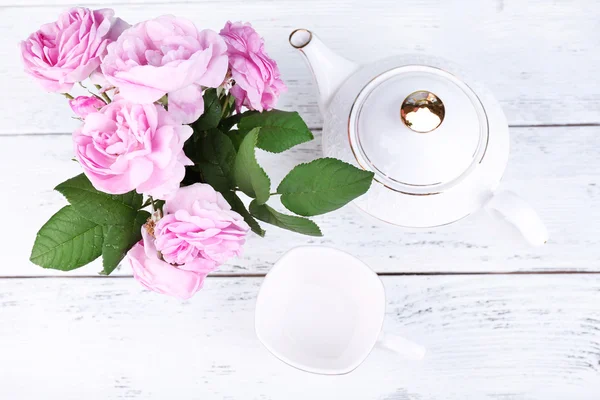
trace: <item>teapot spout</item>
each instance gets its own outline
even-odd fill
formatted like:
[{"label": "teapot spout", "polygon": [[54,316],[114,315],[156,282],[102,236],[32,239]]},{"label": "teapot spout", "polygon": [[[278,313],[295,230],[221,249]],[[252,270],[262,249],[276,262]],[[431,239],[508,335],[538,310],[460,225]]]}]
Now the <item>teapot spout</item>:
[{"label": "teapot spout", "polygon": [[322,113],[327,109],[334,95],[345,80],[359,68],[359,65],[344,58],[338,55],[325,46],[317,36],[310,31],[305,29],[296,29],[290,34],[289,41],[292,46],[302,52],[310,68],[319,91],[319,105]]}]

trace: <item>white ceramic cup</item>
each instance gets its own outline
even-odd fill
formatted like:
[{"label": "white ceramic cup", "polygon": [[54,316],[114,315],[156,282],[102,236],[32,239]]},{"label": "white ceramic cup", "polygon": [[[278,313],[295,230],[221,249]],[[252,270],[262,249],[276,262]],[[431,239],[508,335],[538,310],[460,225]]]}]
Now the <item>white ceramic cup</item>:
[{"label": "white ceramic cup", "polygon": [[285,363],[302,370],[313,373],[333,375],[349,373],[363,362],[376,344],[393,351],[408,359],[423,359],[425,352],[424,348],[403,338],[387,335],[384,339],[381,334],[386,308],[385,290],[379,277],[365,264],[354,256],[336,249],[322,246],[302,246],[290,250],[279,259],[267,275],[260,289],[255,310],[255,327],[258,338],[269,351]]}]

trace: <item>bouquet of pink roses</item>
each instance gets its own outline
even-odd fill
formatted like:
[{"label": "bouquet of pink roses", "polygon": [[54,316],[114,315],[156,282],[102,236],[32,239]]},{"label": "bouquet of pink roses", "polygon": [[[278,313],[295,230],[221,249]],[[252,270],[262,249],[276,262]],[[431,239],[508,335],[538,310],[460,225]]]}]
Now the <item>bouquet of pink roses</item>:
[{"label": "bouquet of pink roses", "polygon": [[[314,137],[298,113],[273,109],[280,94],[286,90],[276,63],[266,54],[263,40],[249,24],[228,22],[221,31],[199,30],[188,19],[164,16],[131,26],[116,17],[111,9],[94,10],[74,8],[60,16],[57,21],[44,25],[20,45],[26,71],[48,91],[63,93],[82,125],[73,133],[73,150],[84,173],[59,184],[56,188],[70,203],[51,217],[38,233],[30,260],[47,269],[74,270],[102,256],[104,274],[109,275],[126,255],[136,279],[149,289],[187,299],[201,288],[206,275],[233,256],[240,256],[249,229],[262,237],[265,233],[258,221],[307,235],[321,236],[320,228],[306,217],[327,213],[341,207],[368,190],[374,175],[335,159],[327,158],[300,165],[290,171],[273,194],[269,177],[257,162],[255,155],[256,148],[279,154]],[[282,214],[266,204],[271,196],[279,196],[284,207],[297,215]],[[90,94],[74,98],[70,93],[75,85],[82,85]],[[240,192],[252,199],[248,208],[239,196]]]}]

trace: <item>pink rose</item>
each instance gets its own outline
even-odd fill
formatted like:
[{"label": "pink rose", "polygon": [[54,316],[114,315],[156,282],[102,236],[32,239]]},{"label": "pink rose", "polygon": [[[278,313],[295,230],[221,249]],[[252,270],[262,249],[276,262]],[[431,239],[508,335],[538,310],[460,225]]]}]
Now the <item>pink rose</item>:
[{"label": "pink rose", "polygon": [[190,186],[180,188],[172,199],[168,200],[164,206],[164,217],[157,222],[150,222],[142,227],[143,240],[134,246],[128,254],[134,277],[146,287],[154,291],[185,299],[189,298],[201,289],[205,276],[231,257],[240,255],[249,227],[238,213],[234,212],[224,198],[209,185],[198,183]]},{"label": "pink rose", "polygon": [[177,190],[185,174],[185,166],[193,164],[183,153],[184,142],[192,135],[192,129],[179,123],[162,106],[155,104],[135,104],[117,97],[114,101],[97,112],[87,115],[82,127],[73,133],[75,153],[86,174],[96,189],[113,194],[122,194],[136,189],[138,193],[144,193],[162,199],[166,199]]},{"label": "pink rose", "polygon": [[219,33],[227,42],[230,70],[235,83],[230,92],[235,96],[238,110],[243,106],[256,111],[271,110],[275,106],[280,94],[288,89],[280,78],[280,73],[276,63],[265,52],[263,40],[249,23],[243,24],[239,22],[233,23],[229,21]]},{"label": "pink rose", "polygon": [[74,113],[81,118],[85,118],[89,114],[97,111],[101,108],[107,104],[100,99],[94,96],[79,96],[75,98],[70,100],[69,104]]},{"label": "pink rose", "polygon": [[128,253],[128,259],[132,268],[134,278],[147,288],[158,293],[165,294],[182,299],[189,299],[198,291],[202,288],[205,278],[210,272],[214,270],[214,266],[206,260],[197,260],[189,265],[179,266],[174,266],[158,258],[158,254],[151,240],[145,238],[149,235],[146,233],[143,241],[136,244]]},{"label": "pink rose", "polygon": [[209,30],[198,31],[194,24],[186,19],[169,16],[164,16],[140,23],[123,32],[117,41],[108,46],[108,54],[103,61],[101,68],[108,81],[119,89],[122,96],[130,101],[149,103],[156,101],[168,93],[169,110],[184,123],[191,123],[198,119],[204,109],[202,94],[203,87],[217,87],[223,83],[228,65],[225,43],[216,32]]},{"label": "pink rose", "polygon": [[85,8],[73,8],[67,12],[61,14],[56,22],[43,25],[38,31],[31,34],[27,40],[21,42],[21,53],[26,72],[34,77],[46,90],[54,92],[69,92],[75,83],[85,80],[89,75],[99,67],[109,42],[115,39],[127,25],[121,20],[114,17],[114,11],[110,9],[92,10]]}]

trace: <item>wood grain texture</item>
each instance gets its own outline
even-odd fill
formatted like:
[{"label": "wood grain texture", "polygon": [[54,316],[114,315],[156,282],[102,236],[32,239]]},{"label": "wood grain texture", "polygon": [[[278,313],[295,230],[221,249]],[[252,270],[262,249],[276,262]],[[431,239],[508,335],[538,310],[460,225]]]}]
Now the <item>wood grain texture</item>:
[{"label": "wood grain texture", "polygon": [[[358,256],[379,272],[479,272],[541,270],[600,271],[600,167],[597,150],[600,146],[600,136],[595,128],[512,128],[512,153],[502,187],[519,193],[537,209],[550,231],[550,242],[542,248],[530,248],[504,221],[496,221],[484,213],[479,213],[455,224],[433,231],[409,231],[389,226],[378,225],[351,206],[324,216],[315,218],[325,234],[323,238],[306,237],[266,225],[267,239],[251,235],[243,258],[232,261],[221,268],[221,272],[246,273],[266,272],[283,253],[294,246],[313,243],[334,246]],[[21,136],[17,137],[0,137],[0,187],[4,188],[0,201],[0,209],[6,210],[3,226],[11,228],[0,230],[0,242],[12,249],[4,254],[0,276],[15,275],[64,274],[34,266],[27,261],[36,232],[46,220],[67,202],[53,189],[58,183],[81,172],[79,165],[72,160],[71,136]],[[316,138],[313,142],[301,145],[284,154],[276,155],[260,152],[258,159],[273,179],[273,188],[295,165],[320,157],[320,132],[315,132]],[[76,274],[97,274],[101,268],[97,264],[72,272]],[[128,267],[116,273],[131,274]]]},{"label": "wood grain texture", "polygon": [[[66,202],[52,187],[81,171],[72,158],[71,132],[77,125],[64,98],[45,93],[22,72],[17,42],[76,2],[72,0],[0,0],[0,50],[4,56],[0,71],[4,102],[0,112],[0,208],[3,212],[0,242],[4,245],[0,273],[0,399],[101,400],[126,399],[219,399],[304,400],[308,399],[443,400],[595,400],[600,399],[600,274],[445,276],[384,276],[388,302],[385,333],[402,335],[429,348],[423,363],[407,362],[382,349],[375,349],[361,367],[347,376],[325,377],[302,373],[279,362],[262,347],[254,335],[253,312],[261,278],[208,278],[204,289],[192,300],[183,302],[146,291],[130,277],[127,265],[114,273],[122,278],[77,278],[72,275],[95,276],[102,269],[98,262],[69,274],[38,268],[27,261],[36,230]],[[363,63],[394,54],[412,52],[443,56],[476,70],[499,99],[512,126],[572,125],[576,127],[512,128],[512,156],[501,188],[514,190],[530,201],[547,223],[551,239],[545,248],[531,249],[509,227],[481,213],[440,230],[412,232],[375,224],[350,207],[316,219],[326,236],[312,239],[268,226],[267,240],[251,236],[244,257],[224,265],[218,273],[263,275],[288,248],[304,244],[325,244],[351,252],[382,273],[473,273],[527,271],[600,272],[600,134],[600,82],[596,76],[600,61],[600,8],[595,0],[427,0],[423,1],[267,0],[93,0],[88,7],[113,7],[119,16],[133,23],[167,13],[188,17],[202,28],[219,29],[226,20],[249,20],[265,38],[270,55],[277,60],[290,91],[281,98],[279,108],[300,111],[310,126],[318,130],[323,124],[316,102],[316,90],[301,56],[288,46],[287,35],[297,26],[311,29],[340,54]],[[320,156],[320,135],[315,140],[281,156],[259,153],[259,159],[276,184],[294,165]],[[13,276],[51,275],[47,278],[24,279]]]},{"label": "wood grain texture", "polygon": [[132,279],[91,278],[77,279],[26,279],[0,280],[0,355],[0,399],[110,399],[282,399],[477,400],[519,399],[534,400],[597,400],[600,394],[600,276],[489,276],[485,277],[384,277],[388,301],[384,332],[403,336],[427,346],[428,354],[423,362],[404,361],[377,347],[362,366],[347,376],[325,377],[300,372],[279,362],[262,347],[255,337],[253,317],[255,299],[262,279],[208,279],[204,289],[190,301],[184,302],[146,291]]},{"label": "wood grain texture", "polygon": [[[489,0],[451,1],[435,0],[412,2],[373,0],[368,2],[335,0],[325,1],[247,1],[243,0],[152,2],[157,4],[144,4],[140,1],[114,3],[103,0],[95,0],[91,6],[112,6],[119,16],[132,23],[167,13],[191,18],[199,27],[218,29],[228,20],[250,20],[265,38],[270,55],[277,60],[289,89],[279,103],[280,108],[300,111],[311,127],[321,127],[322,121],[316,102],[316,91],[302,59],[287,43],[288,34],[296,27],[310,28],[335,50],[346,57],[362,62],[368,62],[395,54],[412,52],[437,55],[451,59],[478,72],[499,99],[512,125],[584,123],[600,123],[600,82],[597,78],[597,67],[600,63],[600,10],[594,0],[576,0],[556,2],[541,0]],[[0,9],[0,38],[0,51],[4,56],[0,71],[4,97],[11,102],[0,110],[1,134],[70,132],[76,125],[65,101],[56,95],[45,93],[23,72],[17,44],[42,24],[52,20],[71,0],[52,1],[50,6],[37,0],[4,0]]]}]

